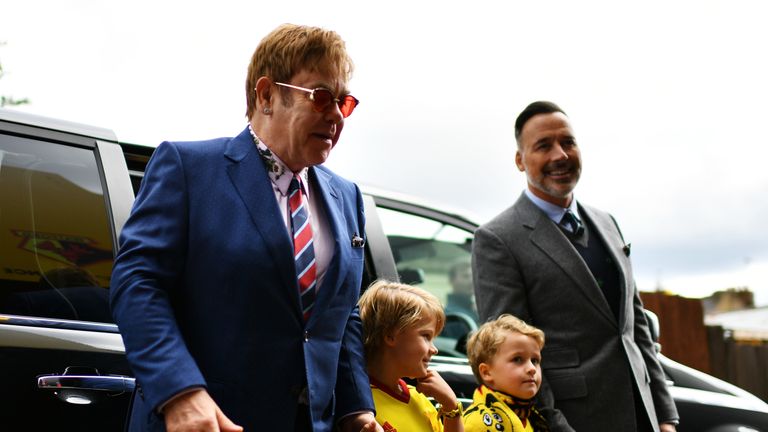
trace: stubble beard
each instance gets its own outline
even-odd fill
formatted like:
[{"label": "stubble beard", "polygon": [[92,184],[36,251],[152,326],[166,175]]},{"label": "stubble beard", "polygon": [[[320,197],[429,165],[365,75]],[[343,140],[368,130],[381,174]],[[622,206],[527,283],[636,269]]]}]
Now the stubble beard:
[{"label": "stubble beard", "polygon": [[557,199],[566,199],[570,198],[578,182],[580,176],[577,173],[574,178],[568,183],[558,183],[551,180],[548,185],[544,174],[544,182],[527,175],[529,184],[543,193]]}]

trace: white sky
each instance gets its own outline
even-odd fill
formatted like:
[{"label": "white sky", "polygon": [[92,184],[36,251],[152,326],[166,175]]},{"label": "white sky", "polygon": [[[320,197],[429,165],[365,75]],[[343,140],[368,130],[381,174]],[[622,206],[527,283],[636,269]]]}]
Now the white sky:
[{"label": "white sky", "polygon": [[162,141],[237,135],[245,124],[244,83],[247,64],[258,41],[281,22],[319,25],[338,31],[346,41],[357,68],[350,87],[362,103],[348,122],[328,166],[356,182],[410,194],[475,214],[481,223],[513,203],[526,183],[514,165],[513,119],[529,102],[542,99],[558,102],[570,116],[583,152],[584,170],[576,198],[614,213],[632,247],[636,279],[644,291],[660,286],[685,296],[702,296],[731,286],[746,286],[755,291],[758,304],[768,304],[768,232],[762,219],[768,218],[768,135],[765,131],[768,95],[766,9],[761,1],[655,1],[638,3],[579,1],[514,1],[264,2],[208,1],[0,0],[0,59],[7,73],[0,81],[0,94],[31,98],[32,104],[19,110],[115,129],[121,141],[155,145]]}]

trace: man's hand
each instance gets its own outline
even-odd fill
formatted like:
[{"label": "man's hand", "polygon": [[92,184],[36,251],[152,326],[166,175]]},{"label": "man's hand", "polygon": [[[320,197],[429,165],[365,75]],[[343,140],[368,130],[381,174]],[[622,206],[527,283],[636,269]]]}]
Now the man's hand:
[{"label": "man's hand", "polygon": [[383,428],[376,422],[373,413],[369,412],[365,412],[363,413],[353,414],[343,418],[340,426],[341,432],[384,432]]},{"label": "man's hand", "polygon": [[674,424],[668,423],[661,423],[660,426],[660,432],[676,432],[676,427]]},{"label": "man's hand", "polygon": [[243,428],[235,424],[226,417],[204,388],[180,395],[171,400],[163,410],[167,432],[242,432]]}]

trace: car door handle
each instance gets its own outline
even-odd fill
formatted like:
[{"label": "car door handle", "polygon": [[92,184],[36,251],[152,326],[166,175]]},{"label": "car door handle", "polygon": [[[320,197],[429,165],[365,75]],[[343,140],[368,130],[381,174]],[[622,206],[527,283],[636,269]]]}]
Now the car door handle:
[{"label": "car door handle", "polygon": [[119,393],[126,392],[132,392],[135,387],[135,379],[130,377],[122,376],[77,375],[44,375],[38,377],[38,388],[52,390],[71,389],[86,390],[103,391]]},{"label": "car door handle", "polygon": [[50,391],[58,398],[67,403],[79,405],[89,405],[113,396],[133,392],[136,386],[134,378],[120,375],[101,375],[97,369],[84,367],[67,367],[62,375],[56,374],[41,375],[37,377],[38,389]]}]

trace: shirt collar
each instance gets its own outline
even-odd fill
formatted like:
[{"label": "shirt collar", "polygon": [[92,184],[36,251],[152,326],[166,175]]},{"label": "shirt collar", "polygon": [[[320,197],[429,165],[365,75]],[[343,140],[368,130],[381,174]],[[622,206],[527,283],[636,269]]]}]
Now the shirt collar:
[{"label": "shirt collar", "polygon": [[374,378],[369,375],[369,380],[371,388],[378,388],[390,396],[404,403],[408,403],[410,399],[410,392],[408,387],[404,380],[399,379],[397,385],[399,389],[394,389],[380,382]]},{"label": "shirt collar", "polygon": [[[248,128],[256,146],[263,163],[273,184],[278,191],[285,197],[288,193],[289,187],[294,174],[287,166],[255,133],[249,123]],[[308,169],[304,168],[298,174],[301,178],[304,188],[304,192],[308,197],[307,177]]]},{"label": "shirt collar", "polygon": [[573,198],[569,207],[564,208],[544,200],[533,194],[529,188],[525,188],[525,195],[556,224],[559,224],[565,213],[569,210],[573,213],[577,220],[582,221],[578,211],[578,206],[575,197]]}]

